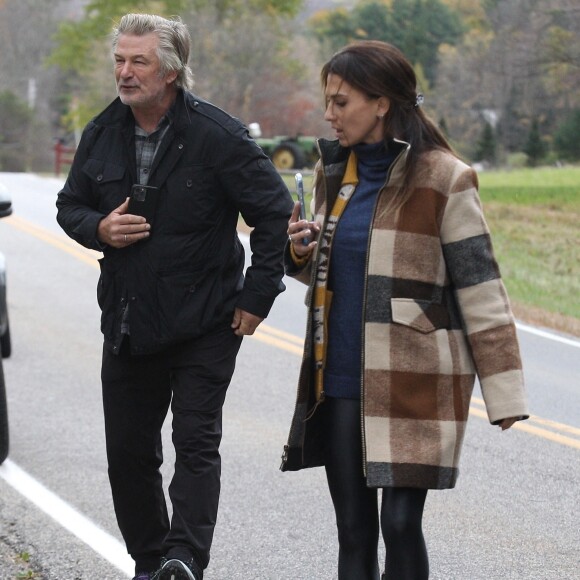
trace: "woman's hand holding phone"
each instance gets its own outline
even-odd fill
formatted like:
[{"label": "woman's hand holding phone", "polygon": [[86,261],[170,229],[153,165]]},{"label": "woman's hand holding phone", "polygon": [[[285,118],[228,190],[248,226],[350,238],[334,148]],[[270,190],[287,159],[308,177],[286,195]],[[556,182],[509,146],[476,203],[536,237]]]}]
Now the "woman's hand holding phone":
[{"label": "woman's hand holding phone", "polygon": [[[295,255],[301,257],[305,256],[311,253],[317,243],[315,239],[319,231],[319,225],[315,222],[304,219],[300,219],[300,214],[301,206],[300,202],[295,202],[294,208],[288,224],[288,228],[287,232],[289,236],[289,240],[292,245]],[[305,245],[303,240],[310,240]]]}]

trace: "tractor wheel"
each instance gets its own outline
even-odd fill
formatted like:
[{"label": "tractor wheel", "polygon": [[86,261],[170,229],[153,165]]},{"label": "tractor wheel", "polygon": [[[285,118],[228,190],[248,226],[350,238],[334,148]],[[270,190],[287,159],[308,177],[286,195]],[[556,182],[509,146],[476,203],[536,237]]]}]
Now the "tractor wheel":
[{"label": "tractor wheel", "polygon": [[5,460],[8,455],[9,447],[8,416],[5,383],[2,363],[0,357],[0,464]]},{"label": "tractor wheel", "polygon": [[301,169],[305,164],[305,156],[302,150],[296,145],[292,143],[283,143],[275,148],[272,154],[272,162],[277,169],[289,170],[290,169]]}]

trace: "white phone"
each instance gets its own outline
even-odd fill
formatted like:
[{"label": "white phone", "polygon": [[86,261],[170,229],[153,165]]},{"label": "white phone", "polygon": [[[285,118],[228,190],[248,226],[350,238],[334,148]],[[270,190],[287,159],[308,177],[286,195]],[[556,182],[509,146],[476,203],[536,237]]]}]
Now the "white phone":
[{"label": "white phone", "polygon": [[[305,221],[306,217],[306,210],[305,206],[304,193],[303,178],[301,173],[296,173],[295,175],[296,189],[298,200],[300,204],[300,219]],[[310,242],[310,238],[303,238],[303,245],[308,245]]]}]

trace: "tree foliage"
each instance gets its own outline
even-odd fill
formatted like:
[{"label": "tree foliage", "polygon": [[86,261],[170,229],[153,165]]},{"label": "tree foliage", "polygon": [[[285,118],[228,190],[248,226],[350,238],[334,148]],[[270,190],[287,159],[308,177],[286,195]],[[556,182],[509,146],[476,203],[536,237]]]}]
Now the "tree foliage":
[{"label": "tree foliage", "polygon": [[435,83],[439,47],[443,44],[456,45],[463,36],[464,28],[460,15],[440,0],[365,0],[360,2],[350,11],[340,8],[319,13],[311,19],[311,29],[324,48],[334,51],[354,40],[367,39],[387,41],[401,49],[412,62],[422,66],[430,83]]},{"label": "tree foliage", "polygon": [[546,148],[541,135],[539,121],[534,117],[530,130],[527,141],[523,149],[527,156],[527,162],[528,166],[533,167],[537,166],[545,155],[546,153]]},{"label": "tree foliage", "polygon": [[314,107],[311,96],[304,97],[304,67],[295,56],[295,51],[289,39],[293,29],[287,26],[302,4],[301,0],[92,0],[86,5],[84,18],[77,22],[64,21],[58,33],[58,45],[50,57],[50,62],[67,71],[74,104],[63,119],[69,125],[83,125],[114,96],[109,49],[110,30],[123,14],[130,12],[147,12],[168,16],[178,14],[189,28],[192,39],[190,63],[196,78],[195,92],[242,118],[246,122],[259,121],[266,131],[302,130],[307,118]]},{"label": "tree foliage", "polygon": [[[434,118],[444,120],[446,135],[467,160],[474,158],[486,122],[492,126],[498,163],[525,152],[536,139],[532,133],[534,118],[541,124],[541,143],[552,150],[539,160],[579,158],[575,149],[578,138],[577,113],[580,107],[580,8],[576,0],[318,0],[51,0],[48,10],[43,0],[0,0],[0,93],[8,89],[33,110],[34,147],[28,147],[28,154],[43,155],[43,170],[52,166],[52,141],[78,129],[116,95],[110,52],[110,32],[114,23],[126,12],[153,12],[167,16],[179,14],[193,33],[190,64],[196,77],[195,92],[248,122],[259,121],[264,134],[325,134],[319,80],[320,66],[337,48],[356,38],[379,38],[394,43],[404,51],[415,66],[420,89],[426,96],[425,109]],[[338,8],[316,12],[317,7],[331,5]],[[309,24],[304,34],[306,17]]]},{"label": "tree foliage", "polygon": [[[482,12],[478,20],[471,11],[469,32],[457,46],[444,46],[440,48],[440,58],[437,73],[437,90],[434,98],[437,114],[445,117],[451,137],[461,151],[468,153],[478,138],[476,128],[480,119],[488,112],[492,112],[496,121],[496,134],[499,160],[514,152],[522,152],[526,147],[533,119],[541,119],[544,142],[550,141],[561,119],[572,109],[580,106],[580,40],[577,33],[580,28],[580,10],[576,0],[512,0],[505,2],[494,0],[478,0]],[[448,0],[459,3],[463,0]]]},{"label": "tree foliage", "polygon": [[478,141],[474,157],[475,161],[486,162],[491,164],[495,164],[497,156],[497,147],[496,140],[493,128],[489,122],[485,122],[483,128],[480,139]]},{"label": "tree foliage", "polygon": [[557,153],[565,160],[572,161],[580,161],[580,108],[569,114],[560,124],[555,135],[555,145]]},{"label": "tree foliage", "polygon": [[26,150],[28,131],[32,118],[32,112],[25,101],[19,98],[11,91],[0,92],[0,171],[24,171],[27,165]]},{"label": "tree foliage", "polygon": [[57,47],[50,56],[49,62],[57,65],[66,70],[71,70],[82,74],[87,65],[92,49],[108,36],[114,22],[126,13],[137,12],[148,12],[167,16],[186,13],[203,13],[209,9],[217,15],[217,21],[223,24],[228,18],[233,19],[245,13],[264,14],[274,17],[291,16],[295,15],[301,4],[301,0],[134,0],[92,0],[85,6],[85,17],[79,22],[64,21],[56,35]]}]

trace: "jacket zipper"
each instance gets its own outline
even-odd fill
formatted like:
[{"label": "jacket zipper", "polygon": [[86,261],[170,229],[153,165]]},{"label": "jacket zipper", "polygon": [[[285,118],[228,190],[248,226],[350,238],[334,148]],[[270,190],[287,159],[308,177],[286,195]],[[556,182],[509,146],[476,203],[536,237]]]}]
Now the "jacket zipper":
[{"label": "jacket zipper", "polygon": [[361,375],[360,379],[361,383],[360,389],[361,393],[360,418],[361,424],[362,466],[364,476],[367,477],[367,461],[366,442],[364,412],[364,401],[365,403],[364,390],[365,360],[365,316],[367,300],[368,278],[368,267],[371,241],[374,222],[381,192],[387,186],[393,170],[399,159],[407,150],[405,147],[397,156],[390,166],[386,178],[385,183],[379,191],[374,206],[371,221],[369,227],[369,231],[365,261],[365,275],[362,311],[363,315],[361,333]]}]

